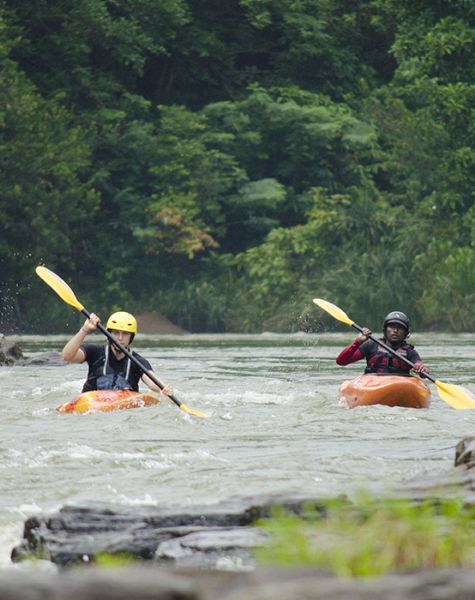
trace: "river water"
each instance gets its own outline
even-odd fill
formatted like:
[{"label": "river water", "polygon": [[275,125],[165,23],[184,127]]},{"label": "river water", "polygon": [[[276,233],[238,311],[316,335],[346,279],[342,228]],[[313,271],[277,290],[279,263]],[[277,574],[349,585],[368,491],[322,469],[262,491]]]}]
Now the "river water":
[{"label": "river water", "polygon": [[[166,398],[157,406],[116,412],[79,415],[57,414],[55,407],[73,397],[81,388],[86,372],[85,365],[0,367],[1,420],[0,453],[0,565],[8,565],[11,548],[21,540],[24,519],[34,514],[50,512],[70,502],[109,501],[131,505],[150,504],[174,507],[209,504],[235,496],[306,493],[318,498],[361,490],[388,491],[415,478],[452,472],[455,446],[462,437],[475,435],[475,411],[456,411],[440,400],[433,385],[431,408],[420,410],[376,406],[349,410],[338,404],[339,383],[362,372],[362,363],[342,368],[334,363],[339,350],[352,340],[352,333],[303,334],[140,336],[133,346],[151,362],[155,371],[174,386],[175,393],[186,405],[204,411],[210,418],[202,419],[187,415]],[[413,342],[437,379],[464,386],[475,394],[475,335],[428,334],[414,336]],[[67,339],[61,336],[37,337],[16,337],[26,357],[53,350],[60,350]]]}]

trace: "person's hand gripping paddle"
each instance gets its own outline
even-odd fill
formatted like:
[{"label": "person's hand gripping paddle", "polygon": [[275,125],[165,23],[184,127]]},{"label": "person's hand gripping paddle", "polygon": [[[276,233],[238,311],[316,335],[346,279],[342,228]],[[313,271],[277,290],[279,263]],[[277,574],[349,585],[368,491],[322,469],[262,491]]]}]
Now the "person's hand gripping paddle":
[{"label": "person's hand gripping paddle", "polygon": [[[37,275],[48,285],[51,287],[62,300],[76,309],[88,318],[90,317],[90,312],[79,302],[70,286],[55,273],[43,266],[37,266],[36,271]],[[143,366],[137,358],[126,348],[99,322],[97,328],[125,355],[140,368],[143,370]],[[190,408],[177,399],[174,395],[170,395],[169,397],[182,411],[204,419],[207,415],[195,409]],[[147,376],[161,389],[164,387],[152,373],[146,372]]]}]

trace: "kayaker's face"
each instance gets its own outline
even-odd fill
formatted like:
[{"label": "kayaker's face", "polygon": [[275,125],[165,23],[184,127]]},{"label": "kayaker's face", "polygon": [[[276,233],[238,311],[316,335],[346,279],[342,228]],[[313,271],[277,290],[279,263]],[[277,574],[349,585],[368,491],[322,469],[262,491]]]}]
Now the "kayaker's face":
[{"label": "kayaker's face", "polygon": [[403,326],[397,323],[391,323],[386,326],[385,331],[385,336],[388,341],[393,344],[397,344],[402,342],[407,336],[407,329]]},{"label": "kayaker's face", "polygon": [[132,335],[130,332],[126,332],[118,330],[111,330],[111,333],[123,346],[128,347],[130,343]]}]

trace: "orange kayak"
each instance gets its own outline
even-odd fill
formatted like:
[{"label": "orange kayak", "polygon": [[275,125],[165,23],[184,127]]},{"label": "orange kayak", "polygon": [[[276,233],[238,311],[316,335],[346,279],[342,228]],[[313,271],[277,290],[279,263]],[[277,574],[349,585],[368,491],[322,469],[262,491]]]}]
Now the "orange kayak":
[{"label": "orange kayak", "polygon": [[415,377],[411,377],[387,375],[382,376],[367,374],[362,374],[354,379],[343,382],[340,388],[340,398],[343,404],[351,408],[377,404],[410,408],[425,408],[429,407],[430,389],[423,381]]},{"label": "orange kayak", "polygon": [[159,403],[160,399],[150,394],[136,392],[124,390],[95,390],[80,394],[71,401],[59,406],[56,410],[63,413],[83,413],[97,411],[105,412],[115,410],[121,410],[146,406]]}]

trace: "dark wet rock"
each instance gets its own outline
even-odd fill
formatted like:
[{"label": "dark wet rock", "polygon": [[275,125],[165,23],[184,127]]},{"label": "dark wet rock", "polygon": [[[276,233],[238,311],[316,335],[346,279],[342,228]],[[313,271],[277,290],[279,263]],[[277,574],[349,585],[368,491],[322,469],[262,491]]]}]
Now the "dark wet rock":
[{"label": "dark wet rock", "polygon": [[456,497],[461,499],[468,504],[475,504],[475,469],[470,468],[475,466],[475,438],[465,438],[458,443],[455,450],[455,468],[447,472],[426,474],[423,479],[419,478],[411,480],[404,484],[397,493],[402,497],[414,500],[437,499],[448,499]]},{"label": "dark wet rock", "polygon": [[253,548],[263,545],[268,537],[261,531],[252,527],[236,528],[203,529],[164,541],[159,544],[155,553],[155,559],[160,561],[173,560],[175,564],[179,564],[183,566],[190,566],[228,568],[235,568],[240,569],[254,566],[250,553]]},{"label": "dark wet rock", "polygon": [[21,349],[17,343],[9,340],[2,334],[0,334],[0,365],[11,366],[16,363],[19,359],[23,358],[23,354]]},{"label": "dark wet rock", "polygon": [[382,600],[470,600],[474,597],[475,581],[475,571],[458,569],[430,570],[388,576],[372,579],[337,579],[324,574],[315,569],[294,569],[260,568],[252,572],[238,573],[192,569],[168,569],[151,566],[102,570],[96,568],[84,567],[71,571],[58,573],[3,571],[0,580],[0,599],[5,600],[218,600],[287,600],[291,599],[308,600]]},{"label": "dark wet rock", "polygon": [[59,352],[51,351],[45,352],[29,357],[25,357],[18,343],[7,339],[3,334],[0,334],[0,366],[22,366],[26,367],[31,366],[60,366],[66,364]]},{"label": "dark wet rock", "polygon": [[251,548],[263,542],[263,534],[256,528],[249,527],[259,519],[268,517],[274,507],[281,506],[290,512],[300,514],[311,499],[305,498],[288,499],[276,496],[272,498],[264,498],[232,500],[214,506],[195,507],[179,512],[150,506],[134,507],[94,503],[86,507],[65,506],[57,513],[44,517],[31,517],[25,522],[23,542],[12,550],[12,560],[17,562],[33,556],[49,560],[59,565],[93,561],[99,553],[119,554],[123,553],[143,559],[153,559],[158,562],[173,562],[178,565],[192,565],[213,566],[224,559],[229,562],[247,566],[252,563]]},{"label": "dark wet rock", "polygon": [[468,469],[475,468],[475,437],[463,438],[457,445],[456,448],[455,462],[455,466],[462,466]]},{"label": "dark wet rock", "polygon": [[36,355],[31,357],[23,357],[15,362],[15,366],[27,367],[30,366],[62,366],[68,364],[63,360],[60,352],[52,351],[48,351]]},{"label": "dark wet rock", "polygon": [[[17,562],[33,557],[45,559],[61,566],[95,561],[97,555],[104,552],[112,555],[125,554],[157,563],[181,566],[219,567],[245,569],[254,567],[252,549],[265,543],[265,534],[255,525],[259,520],[270,516],[276,507],[295,514],[303,514],[310,505],[323,513],[323,503],[305,496],[291,498],[279,496],[253,498],[236,498],[215,505],[177,510],[150,506],[132,507],[112,504],[92,503],[87,506],[67,506],[50,516],[32,517],[25,522],[23,541],[12,550],[12,561]],[[395,494],[415,499],[462,496],[467,503],[475,503],[475,469],[465,468],[473,463],[474,438],[466,438],[457,445],[456,465],[463,465],[448,474],[429,476],[422,481],[414,482]]]}]

